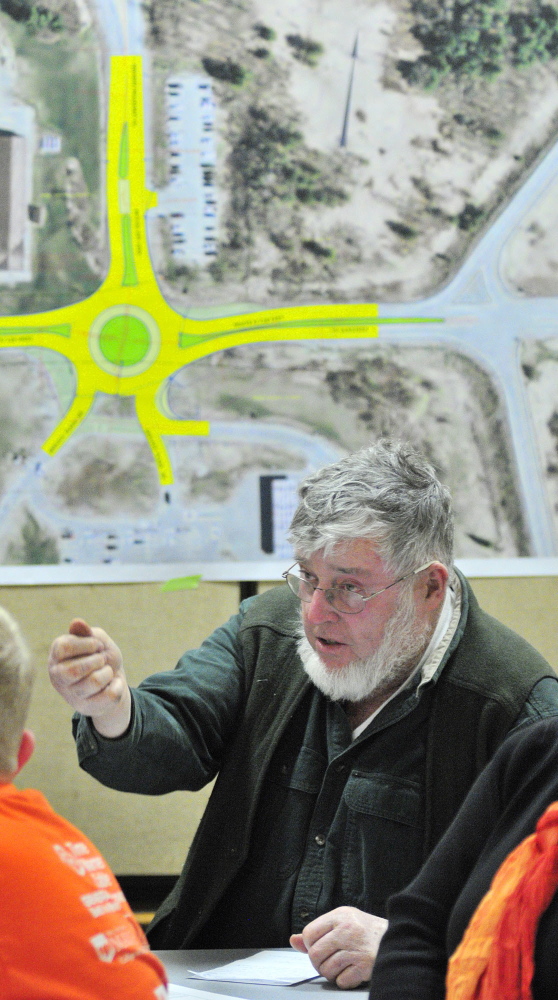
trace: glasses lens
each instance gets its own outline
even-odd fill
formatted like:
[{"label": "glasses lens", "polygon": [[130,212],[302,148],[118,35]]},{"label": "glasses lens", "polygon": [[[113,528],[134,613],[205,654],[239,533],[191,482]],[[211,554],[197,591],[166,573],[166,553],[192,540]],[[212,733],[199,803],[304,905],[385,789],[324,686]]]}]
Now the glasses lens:
[{"label": "glasses lens", "polygon": [[285,578],[288,585],[294,594],[301,600],[307,602],[311,601],[314,589],[310,584],[294,574],[291,573],[287,573]]},{"label": "glasses lens", "polygon": [[361,611],[364,607],[364,602],[360,594],[346,590],[342,587],[337,588],[332,588],[326,592],[326,597],[329,603],[333,608],[341,613],[350,614],[355,614]]},{"label": "glasses lens", "polygon": [[[324,595],[329,604],[338,612],[346,614],[355,614],[363,610],[365,602],[361,595],[341,587],[335,587],[324,590]],[[317,588],[309,582],[292,573],[287,572],[284,577],[291,591],[303,602],[310,603]]]}]

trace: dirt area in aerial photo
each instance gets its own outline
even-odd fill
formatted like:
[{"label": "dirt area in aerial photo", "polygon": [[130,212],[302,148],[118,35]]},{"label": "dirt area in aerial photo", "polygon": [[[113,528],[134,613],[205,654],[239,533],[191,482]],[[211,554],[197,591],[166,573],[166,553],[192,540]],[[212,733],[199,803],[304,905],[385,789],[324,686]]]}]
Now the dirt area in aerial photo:
[{"label": "dirt area in aerial photo", "polygon": [[[211,84],[217,110],[217,153],[218,253],[207,262],[177,265],[165,252],[162,238],[157,263],[165,289],[183,308],[230,303],[261,305],[307,301],[412,301],[431,295],[455,274],[471,246],[513,194],[556,134],[558,113],[557,34],[538,8],[528,11],[518,3],[420,3],[416,0],[251,0],[233,5],[225,0],[158,0],[146,5],[147,39],[153,54],[154,94],[162,94],[170,73],[204,74]],[[164,101],[154,98],[154,132],[159,183],[164,183],[170,162],[164,141]]]}]

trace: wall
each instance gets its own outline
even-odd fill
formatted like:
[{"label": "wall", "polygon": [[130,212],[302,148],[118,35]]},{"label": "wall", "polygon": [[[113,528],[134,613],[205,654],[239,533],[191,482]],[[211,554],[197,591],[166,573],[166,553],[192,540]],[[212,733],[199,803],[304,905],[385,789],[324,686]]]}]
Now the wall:
[{"label": "wall", "polygon": [[50,643],[55,636],[66,631],[72,618],[79,615],[94,625],[102,625],[121,647],[129,679],[134,684],[155,670],[172,668],[186,648],[197,646],[210,632],[238,609],[238,584],[203,584],[196,590],[165,593],[155,584],[60,586],[0,588],[0,602],[17,617],[32,648],[37,675],[29,723],[37,738],[36,752],[17,783],[37,787],[45,793],[54,807],[89,834],[118,874],[165,874],[179,871],[207,799],[207,793],[174,793],[160,797],[139,796],[106,789],[78,768],[71,731],[71,709],[51,687],[46,668]]},{"label": "wall", "polygon": [[[197,590],[163,593],[158,584],[98,585],[0,588],[0,602],[18,618],[32,648],[38,670],[30,721],[38,742],[36,753],[17,782],[42,789],[54,807],[90,834],[118,874],[171,874],[179,871],[207,799],[208,789],[197,793],[174,793],[160,797],[145,797],[115,792],[104,788],[77,767],[71,731],[71,708],[51,689],[45,668],[51,639],[66,630],[72,617],[78,615],[105,628],[121,646],[132,684],[156,669],[172,668],[183,651],[200,643],[207,634],[237,610],[239,594],[238,584],[202,583]],[[485,578],[471,581],[482,607],[528,639],[558,670],[558,631],[555,626],[558,603],[558,577]]]}]

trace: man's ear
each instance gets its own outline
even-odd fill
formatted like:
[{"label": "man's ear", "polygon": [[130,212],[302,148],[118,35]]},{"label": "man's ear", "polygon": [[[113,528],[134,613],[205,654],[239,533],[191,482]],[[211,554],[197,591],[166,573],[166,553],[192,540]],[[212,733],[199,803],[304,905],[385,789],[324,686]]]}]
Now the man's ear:
[{"label": "man's ear", "polygon": [[24,729],[21,738],[20,745],[17,757],[18,766],[17,767],[17,774],[24,767],[32,755],[35,747],[35,738],[33,733],[29,729]]},{"label": "man's ear", "polygon": [[440,562],[434,561],[425,573],[425,583],[426,587],[425,598],[437,604],[441,603],[445,595],[449,573],[447,567]]}]

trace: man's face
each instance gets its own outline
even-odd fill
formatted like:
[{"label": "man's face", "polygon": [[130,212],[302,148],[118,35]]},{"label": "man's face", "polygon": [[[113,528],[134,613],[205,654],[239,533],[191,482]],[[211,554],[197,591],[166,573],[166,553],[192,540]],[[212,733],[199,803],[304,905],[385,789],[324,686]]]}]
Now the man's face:
[{"label": "man's face", "polygon": [[[326,601],[323,590],[340,585],[350,585],[367,595],[391,584],[396,579],[376,553],[373,542],[365,539],[355,539],[338,546],[326,557],[321,549],[308,558],[299,560],[300,575],[321,589],[315,591],[310,603],[301,602],[301,610],[304,632],[309,643],[329,670],[336,671],[357,660],[364,660],[375,654],[382,644],[386,627],[400,606],[403,584],[398,584],[366,602],[362,611],[357,614],[343,614],[338,612]],[[427,611],[418,595],[415,600],[415,623],[418,632],[422,632],[428,623]]]}]

